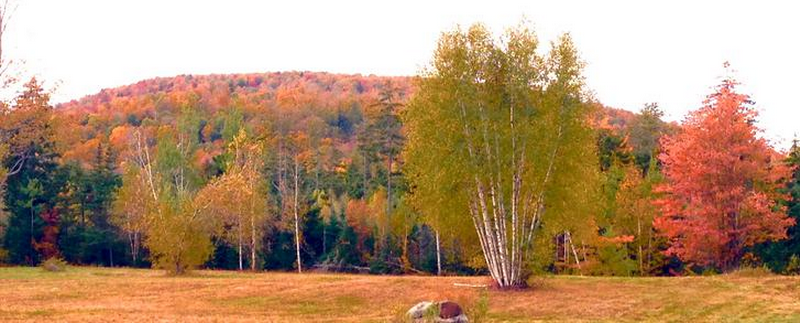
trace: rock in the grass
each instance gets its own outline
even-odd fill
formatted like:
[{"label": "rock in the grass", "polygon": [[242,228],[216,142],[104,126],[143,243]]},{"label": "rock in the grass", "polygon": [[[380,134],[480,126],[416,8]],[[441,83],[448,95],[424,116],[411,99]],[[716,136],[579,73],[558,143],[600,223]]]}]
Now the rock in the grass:
[{"label": "rock in the grass", "polygon": [[436,320],[436,322],[447,323],[468,323],[468,319],[461,308],[457,303],[449,301],[444,301],[439,303],[439,316]]},{"label": "rock in the grass", "polygon": [[407,316],[414,322],[421,322],[425,317],[432,309],[436,304],[436,303],[428,301],[424,301],[415,305],[407,311]]},{"label": "rock in the grass", "polygon": [[[407,315],[412,322],[425,322],[426,319],[432,318],[434,322],[443,323],[468,323],[467,317],[461,308],[458,304],[450,301],[436,302],[423,301],[417,304],[407,311]],[[436,315],[435,309],[438,309],[438,315]]]}]

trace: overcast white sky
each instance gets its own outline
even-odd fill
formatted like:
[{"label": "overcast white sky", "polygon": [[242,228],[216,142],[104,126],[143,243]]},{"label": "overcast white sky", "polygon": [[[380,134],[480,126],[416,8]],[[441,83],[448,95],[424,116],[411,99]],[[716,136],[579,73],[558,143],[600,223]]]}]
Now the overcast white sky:
[{"label": "overcast white sky", "polygon": [[696,109],[724,73],[722,62],[730,61],[745,92],[751,95],[762,113],[760,126],[766,129],[766,136],[783,148],[800,129],[800,104],[797,99],[800,71],[800,8],[791,1],[432,1],[185,1],[149,0],[141,1],[17,0],[18,6],[3,44],[8,55],[25,60],[25,74],[38,76],[51,85],[60,82],[54,99],[58,103],[151,77],[193,74],[300,70],[387,75],[413,75],[429,61],[440,31],[480,21],[497,31],[517,24],[523,16],[532,23],[544,44],[563,32],[571,32],[588,65],[585,72],[589,86],[605,105],[637,111],[645,102],[658,102],[671,120],[682,120],[687,111]]}]

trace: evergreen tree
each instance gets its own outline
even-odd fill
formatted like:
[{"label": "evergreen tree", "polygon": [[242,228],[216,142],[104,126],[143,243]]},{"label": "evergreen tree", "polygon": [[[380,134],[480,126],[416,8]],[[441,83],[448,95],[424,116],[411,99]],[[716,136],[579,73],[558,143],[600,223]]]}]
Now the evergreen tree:
[{"label": "evergreen tree", "polygon": [[6,113],[0,121],[0,137],[8,146],[8,153],[3,163],[7,171],[7,187],[3,198],[9,213],[8,225],[4,238],[4,247],[8,251],[10,263],[34,265],[41,260],[33,244],[42,239],[45,222],[39,214],[53,208],[60,188],[54,175],[57,168],[56,159],[58,155],[55,148],[54,132],[51,121],[52,108],[49,103],[49,96],[34,78],[25,85],[25,89],[17,98],[10,112]]},{"label": "evergreen tree", "polygon": [[59,245],[63,250],[62,254],[66,260],[73,263],[111,266],[115,265],[114,253],[117,255],[116,265],[129,263],[124,255],[124,244],[121,240],[118,230],[111,222],[110,217],[114,194],[122,183],[119,175],[115,172],[116,164],[110,146],[103,141],[97,146],[95,156],[87,173],[80,164],[73,162],[66,163],[59,168],[59,175],[64,185],[59,200],[59,207],[63,212],[60,223]]},{"label": "evergreen tree", "polygon": [[90,213],[90,220],[94,226],[104,230],[110,230],[111,226],[109,219],[110,212],[114,196],[114,194],[122,184],[121,177],[116,171],[116,157],[110,146],[105,141],[101,141],[97,149],[96,156],[91,169],[87,175],[90,196],[86,207]]},{"label": "evergreen tree", "polygon": [[358,266],[363,265],[357,246],[358,244],[358,237],[354,229],[345,222],[343,222],[343,228],[340,232],[340,236],[338,237],[337,242],[333,250],[333,254],[332,258],[333,262],[342,265],[353,265]]},{"label": "evergreen tree", "polygon": [[636,164],[643,173],[647,171],[649,167],[650,161],[654,155],[654,152],[658,151],[659,140],[666,130],[665,124],[661,119],[665,113],[659,107],[657,103],[649,103],[644,106],[636,116],[630,125],[629,136],[633,157]]},{"label": "evergreen tree", "polygon": [[401,93],[393,86],[391,82],[387,82],[380,93],[378,106],[379,108],[379,114],[375,122],[369,125],[377,135],[379,143],[379,152],[386,161],[386,172],[387,208],[387,215],[390,219],[395,207],[393,185],[393,176],[396,171],[397,166],[395,165],[397,157],[403,144],[404,138],[401,132],[402,125],[397,111],[403,106],[399,102]]},{"label": "evergreen tree", "polygon": [[[766,264],[775,272],[785,272],[792,256],[800,256],[800,227],[796,224],[788,228],[787,235],[789,237],[785,240],[774,242],[770,242],[757,246],[755,249],[757,253]],[[792,169],[791,177],[787,180],[785,191],[787,194],[785,204],[788,216],[794,219],[796,223],[800,223],[800,146],[795,138],[785,163]]]}]

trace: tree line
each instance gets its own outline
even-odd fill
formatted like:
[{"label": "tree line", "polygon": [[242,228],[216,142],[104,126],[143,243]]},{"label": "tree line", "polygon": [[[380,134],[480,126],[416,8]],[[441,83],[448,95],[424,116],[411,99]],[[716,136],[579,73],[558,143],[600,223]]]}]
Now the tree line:
[{"label": "tree line", "polygon": [[[712,271],[725,272],[764,263],[779,272],[797,272],[798,256],[783,248],[793,248],[791,235],[797,215],[797,141],[787,157],[772,148],[756,125],[758,113],[749,97],[736,91],[738,83],[728,74],[697,110],[691,112],[680,126],[671,127],[660,120],[663,114],[655,103],[646,105],[624,133],[592,124],[593,99],[584,86],[579,52],[567,33],[551,44],[550,52],[541,56],[535,34],[524,25],[510,29],[498,38],[480,24],[442,34],[432,62],[419,81],[405,118],[410,143],[406,146],[407,167],[416,207],[425,214],[435,214],[436,221],[447,226],[473,227],[488,271],[499,288],[524,286],[526,278],[536,270],[622,275],[682,274]],[[555,261],[550,257],[553,244],[556,248]]]},{"label": "tree line", "polygon": [[194,268],[269,270],[328,270],[377,273],[488,274],[502,287],[521,286],[531,274],[546,272],[609,275],[663,275],[710,271],[726,272],[747,265],[766,265],[776,272],[796,272],[800,266],[795,220],[800,214],[800,148],[795,144],[788,153],[778,152],[760,137],[755,108],[727,77],[681,125],[664,122],[658,104],[646,104],[636,115],[604,108],[585,87],[578,50],[567,34],[557,39],[546,54],[541,54],[539,39],[523,24],[497,38],[480,24],[443,33],[429,67],[417,78],[381,78],[298,72],[242,75],[186,76],[148,80],[53,107],[48,93],[35,78],[0,111],[0,181],[3,195],[0,211],[1,264],[34,265],[53,256],[72,263],[111,266],[154,266],[178,274]]}]

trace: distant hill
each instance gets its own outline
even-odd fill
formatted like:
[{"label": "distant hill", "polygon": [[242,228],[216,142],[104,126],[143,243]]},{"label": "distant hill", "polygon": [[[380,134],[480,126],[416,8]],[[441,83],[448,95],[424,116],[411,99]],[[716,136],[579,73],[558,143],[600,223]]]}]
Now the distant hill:
[{"label": "distant hill", "polygon": [[[379,92],[389,84],[398,90],[403,101],[413,93],[412,77],[395,77],[334,74],[322,72],[274,72],[268,73],[196,75],[185,75],[149,79],[132,84],[103,90],[98,93],[57,105],[57,111],[73,124],[74,133],[64,134],[65,158],[87,163],[93,155],[92,151],[106,139],[120,152],[124,152],[132,129],[139,126],[154,135],[159,125],[173,122],[183,107],[191,107],[200,112],[202,129],[199,138],[207,155],[198,157],[201,162],[208,162],[212,156],[220,151],[226,119],[233,110],[239,111],[246,127],[259,130],[268,125],[274,131],[286,132],[299,131],[308,133],[319,139],[329,138],[345,157],[355,148],[357,131],[376,104]],[[635,116],[634,112],[601,106],[593,122],[595,127],[612,130],[623,135]]]},{"label": "distant hill", "polygon": [[281,132],[301,131],[313,134],[315,138],[329,138],[345,153],[353,149],[356,131],[377,101],[379,92],[389,84],[398,90],[402,101],[412,92],[411,77],[393,77],[333,74],[321,72],[275,72],[267,73],[213,75],[181,75],[173,77],[148,79],[129,85],[103,90],[98,93],[58,105],[57,111],[73,123],[74,133],[67,134],[65,158],[85,161],[91,156],[90,152],[103,140],[108,139],[119,151],[123,151],[132,127],[148,128],[153,135],[159,125],[173,122],[183,107],[192,107],[199,112],[201,119],[200,141],[209,153],[219,150],[226,120],[235,109],[249,129],[261,129],[267,125]]},{"label": "distant hill", "polygon": [[102,111],[102,107],[107,107],[119,102],[121,98],[140,98],[159,94],[182,93],[195,93],[203,107],[213,109],[226,108],[230,103],[230,99],[235,96],[251,98],[256,95],[262,103],[273,103],[277,100],[283,100],[290,96],[304,95],[316,103],[328,106],[342,99],[361,98],[374,95],[387,81],[393,82],[397,87],[406,90],[410,87],[411,77],[395,77],[334,74],[322,72],[274,72],[270,73],[186,75],[148,79],[133,84],[102,90],[98,93],[58,105],[60,109],[92,113]]}]

